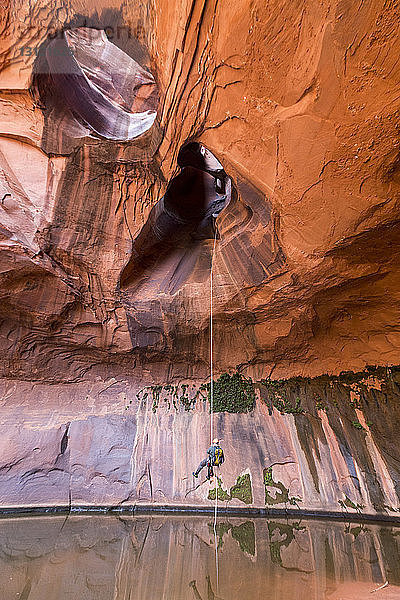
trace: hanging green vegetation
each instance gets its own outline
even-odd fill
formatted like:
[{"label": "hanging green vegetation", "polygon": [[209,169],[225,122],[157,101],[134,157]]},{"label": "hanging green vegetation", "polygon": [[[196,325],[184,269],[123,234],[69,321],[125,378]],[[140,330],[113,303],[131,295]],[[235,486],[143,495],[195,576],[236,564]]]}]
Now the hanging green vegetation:
[{"label": "hanging green vegetation", "polygon": [[[293,377],[288,379],[276,380],[265,378],[255,382],[237,371],[233,374],[223,373],[214,383],[213,412],[247,413],[252,411],[255,405],[255,388],[259,389],[261,398],[268,406],[270,413],[274,407],[282,414],[302,415],[305,407],[309,411],[322,410],[328,412],[339,407],[339,399],[347,400],[353,408],[361,409],[365,403],[364,399],[369,393],[368,378],[373,377],[379,379],[382,388],[378,391],[374,388],[374,393],[384,400],[397,395],[396,386],[400,384],[400,366],[387,368],[381,367],[367,367],[364,371],[357,373],[345,372],[338,375],[323,375],[315,378],[305,377]],[[154,413],[161,405],[178,410],[181,407],[188,411],[194,409],[198,400],[203,401],[210,400],[210,383],[196,384],[184,384],[155,385],[142,388],[135,397],[142,403],[149,399]],[[361,431],[361,426],[354,420],[353,426]],[[126,407],[127,410],[135,399],[130,399]]]},{"label": "hanging green vegetation", "polygon": [[[232,375],[225,373],[220,376],[219,379],[213,382],[213,412],[247,413],[254,409],[255,403],[255,395],[254,384],[252,380],[237,372]],[[203,400],[208,397],[209,403],[211,400],[211,383],[204,383],[199,386],[186,384],[172,385],[158,385],[148,386],[139,391],[136,396],[139,401],[145,401],[148,397],[152,402],[152,409],[154,413],[163,402],[169,409],[172,407],[178,410],[179,406],[183,406],[185,410],[189,411],[195,407],[197,400]],[[132,403],[131,399],[125,409],[128,409]]]},{"label": "hanging green vegetation", "polygon": [[[221,501],[229,501],[232,499],[230,494],[225,490],[222,487],[222,482],[221,478],[217,477],[217,484],[218,482],[217,492],[218,500]],[[216,495],[215,491],[215,487],[209,491],[208,498],[210,500],[215,500]]]},{"label": "hanging green vegetation", "polygon": [[360,513],[365,509],[365,505],[354,502],[346,495],[344,500],[338,500],[338,504],[344,509],[347,510],[347,508],[351,508],[355,510],[359,513]]},{"label": "hanging green vegetation", "polygon": [[[353,427],[359,430],[365,431],[365,429],[362,424],[358,421],[353,421],[350,423],[354,426]],[[368,422],[365,424],[369,427],[373,426],[372,425],[372,422]]]},{"label": "hanging green vegetation", "polygon": [[[214,381],[213,386],[213,412],[247,413],[253,410],[255,405],[255,395],[254,384],[251,378],[247,378],[238,372],[232,375],[225,373],[220,376],[218,380]],[[211,386],[209,382],[204,387],[208,392],[208,397],[211,402]]]},{"label": "hanging green vegetation", "polygon": [[305,412],[301,405],[301,401],[298,396],[295,398],[294,403],[288,399],[286,395],[287,385],[287,380],[279,380],[263,379],[259,382],[266,388],[268,396],[273,406],[282,414],[288,413],[289,414],[301,414]]},{"label": "hanging green vegetation", "polygon": [[236,498],[247,504],[252,504],[253,500],[252,493],[252,488],[251,484],[250,475],[247,473],[238,477],[236,482],[230,491],[231,497]]},{"label": "hanging green vegetation", "polygon": [[[179,384],[177,385],[158,385],[143,387],[136,395],[138,402],[144,402],[150,397],[152,404],[152,410],[155,414],[162,402],[170,410],[171,406],[177,411],[181,405],[186,412],[194,408],[198,400],[206,400],[207,396],[203,386],[197,387],[193,384],[189,392],[189,384]],[[132,398],[125,408],[127,410],[133,402]]]}]

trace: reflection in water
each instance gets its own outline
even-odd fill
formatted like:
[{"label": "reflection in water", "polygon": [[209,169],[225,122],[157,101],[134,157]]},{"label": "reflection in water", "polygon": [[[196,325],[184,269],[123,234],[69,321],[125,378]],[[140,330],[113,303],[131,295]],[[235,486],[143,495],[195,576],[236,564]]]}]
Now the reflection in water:
[{"label": "reflection in water", "polygon": [[301,526],[299,522],[285,523],[270,521],[268,525],[269,540],[271,561],[288,570],[311,573],[313,571],[309,571],[293,566],[285,566],[282,559],[281,550],[289,547],[293,541],[297,541],[296,538],[295,532],[304,531],[306,526]]},{"label": "reflection in water", "polygon": [[[233,525],[232,523],[223,521],[217,524],[216,528],[218,541],[218,549],[223,548],[223,543],[224,535],[229,532],[231,533],[233,539],[237,541],[241,550],[253,556],[255,555],[255,529],[254,522],[249,520],[239,525]],[[209,527],[210,531],[213,531],[213,523],[209,523]]]},{"label": "reflection in water", "polygon": [[400,600],[400,527],[305,521],[227,518],[220,518],[216,527],[219,558],[219,584],[217,590],[216,579],[213,528],[209,517],[94,517],[72,516],[66,520],[62,517],[41,517],[0,520],[0,566],[2,577],[2,600],[148,600],[340,600],[360,600],[387,581],[387,587],[374,593],[373,599]]},{"label": "reflection in water", "polygon": [[[220,597],[215,595],[213,590],[212,588],[211,581],[209,576],[206,576],[207,586],[207,596],[205,600],[224,600]],[[196,600],[203,600],[203,599],[198,590],[196,585],[196,581],[194,580],[189,583],[189,588],[190,586],[193,590],[195,597]]]}]

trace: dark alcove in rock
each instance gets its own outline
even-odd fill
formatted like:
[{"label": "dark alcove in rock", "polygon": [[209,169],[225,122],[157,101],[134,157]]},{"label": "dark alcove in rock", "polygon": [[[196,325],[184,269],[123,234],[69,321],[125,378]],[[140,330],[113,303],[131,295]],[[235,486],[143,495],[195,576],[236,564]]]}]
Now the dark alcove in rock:
[{"label": "dark alcove in rock", "polygon": [[[193,270],[204,246],[200,241],[213,239],[215,234],[215,219],[225,206],[230,202],[232,189],[231,182],[217,158],[206,148],[199,143],[193,142],[183,147],[178,156],[179,173],[172,179],[163,198],[153,207],[145,224],[133,243],[131,258],[121,274],[121,290],[135,285],[150,271],[154,274],[170,261],[171,256],[179,254],[179,259],[172,270],[168,269],[170,282],[167,276],[160,291],[172,291],[186,280]],[[207,251],[209,262],[211,257]]]}]

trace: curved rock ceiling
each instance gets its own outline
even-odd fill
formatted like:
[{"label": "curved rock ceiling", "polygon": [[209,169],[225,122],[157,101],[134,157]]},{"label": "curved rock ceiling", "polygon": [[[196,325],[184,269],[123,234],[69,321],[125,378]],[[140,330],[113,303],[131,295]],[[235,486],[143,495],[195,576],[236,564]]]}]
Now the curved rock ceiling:
[{"label": "curved rock ceiling", "polygon": [[77,381],[84,375],[125,374],[156,382],[185,377],[201,380],[208,376],[210,259],[213,241],[211,220],[204,229],[205,205],[186,231],[173,228],[164,218],[182,219],[182,214],[218,190],[215,176],[191,163],[179,164],[178,155],[189,141],[198,144],[221,164],[230,199],[216,218],[215,291],[214,312],[216,373],[239,367],[253,377],[307,375],[363,369],[365,365],[398,365],[400,339],[398,254],[400,241],[399,194],[398,76],[399,72],[398,8],[392,3],[313,2],[237,2],[233,11],[229,1],[182,3],[178,13],[173,2],[119,7],[105,0],[95,10],[89,2],[53,3],[41,0],[31,6],[16,0],[2,15],[0,91],[0,306],[1,376],[48,381]]},{"label": "curved rock ceiling", "polygon": [[107,39],[105,31],[87,27],[78,27],[74,29],[68,29],[48,38],[40,48],[33,69],[31,89],[44,111],[47,128],[42,147],[48,152],[64,152],[59,142],[65,137],[70,137],[76,140],[90,136],[116,141],[127,141],[135,139],[150,129],[155,122],[157,107],[157,90],[153,75]]}]

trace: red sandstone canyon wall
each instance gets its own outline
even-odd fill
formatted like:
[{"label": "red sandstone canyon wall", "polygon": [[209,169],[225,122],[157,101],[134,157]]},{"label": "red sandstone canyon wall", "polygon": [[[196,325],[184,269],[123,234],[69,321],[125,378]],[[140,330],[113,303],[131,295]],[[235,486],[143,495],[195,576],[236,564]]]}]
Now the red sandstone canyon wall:
[{"label": "red sandstone canyon wall", "polygon": [[[274,377],[361,369],[367,364],[398,364],[398,213],[398,6],[391,2],[349,2],[237,3],[234,10],[229,2],[148,3],[135,8],[105,2],[96,8],[87,2],[49,4],[42,0],[33,7],[15,1],[2,11],[0,139],[1,161],[1,335],[3,376],[67,381],[109,366],[120,371],[148,369],[161,379],[184,376],[203,378],[208,370],[209,265],[212,241],[205,240],[149,274],[152,283],[120,292],[118,283],[135,239],[176,170],[177,152],[187,140],[195,139],[213,151],[232,180],[236,197],[217,219],[220,234],[215,255],[215,361],[219,372],[238,366],[259,377],[274,368]],[[97,137],[90,128],[80,132],[67,118],[68,98],[55,115],[29,93],[38,53],[48,37],[64,25],[104,27],[112,42],[154,74],[158,91],[157,118],[150,130],[137,138],[121,142]],[[185,277],[172,285],[178,261],[184,262]]]},{"label": "red sandstone canyon wall", "polygon": [[[216,374],[238,368],[255,379],[321,375],[363,370],[366,365],[399,365],[399,186],[398,83],[399,73],[398,4],[390,1],[262,2],[145,2],[139,5],[103,2],[39,0],[32,5],[14,0],[1,10],[0,63],[0,260],[1,490],[1,505],[161,502],[187,504],[188,478],[208,440],[208,406],[153,413],[150,400],[142,405],[134,396],[145,384],[202,383],[209,377],[210,272],[213,238],[171,231],[176,244],[141,264],[135,252],[155,214],[164,219],[159,202],[188,171],[178,167],[178,154],[187,141],[202,144],[219,160],[231,185],[230,200],[216,218],[218,233],[214,262],[214,353]],[[384,385],[393,387],[379,396],[374,385],[356,408],[341,383],[332,385],[337,396],[330,416],[305,386],[300,394],[311,415],[270,414],[261,398],[250,415],[218,415],[229,458],[223,486],[228,494],[239,476],[250,475],[254,506],[265,507],[265,471],[274,463],[285,463],[272,476],[272,499],[284,489],[309,509],[398,513],[397,385],[388,370]],[[72,68],[64,53],[62,29],[82,32],[71,41],[79,67]],[[190,498],[192,504],[211,504],[203,487]],[[102,29],[107,33],[90,38],[89,32]],[[207,177],[201,174],[198,184],[206,189]],[[189,209],[194,196],[186,192]]]}]

